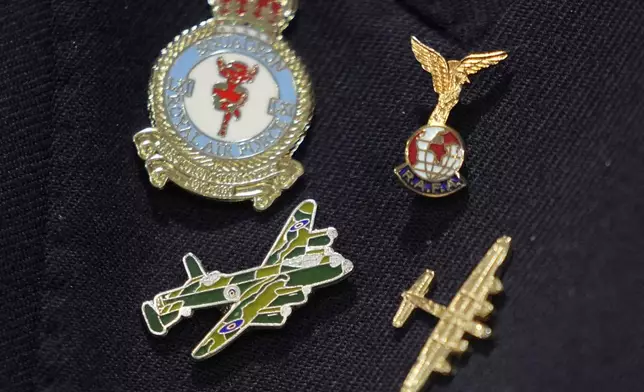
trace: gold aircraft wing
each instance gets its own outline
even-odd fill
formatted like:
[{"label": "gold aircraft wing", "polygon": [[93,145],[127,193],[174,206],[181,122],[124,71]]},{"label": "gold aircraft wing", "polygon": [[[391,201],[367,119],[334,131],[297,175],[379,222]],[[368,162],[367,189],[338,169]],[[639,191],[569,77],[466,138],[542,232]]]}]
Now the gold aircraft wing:
[{"label": "gold aircraft wing", "polygon": [[[450,354],[454,352],[464,352],[467,348],[467,342],[463,340],[464,330],[449,322],[441,320],[436,327],[422,349],[415,363],[404,382],[401,392],[413,392],[420,391],[434,371],[445,375],[451,374],[452,368],[448,361]],[[465,342],[465,345],[460,347],[451,347],[449,341]]]},{"label": "gold aircraft wing", "polygon": [[[496,275],[497,271],[506,259],[510,250],[511,238],[506,236],[499,238],[496,242],[489,250],[465,282],[448,307],[449,312],[459,315],[463,322],[472,321],[478,317],[485,318],[491,314],[493,310],[493,306],[486,298],[491,294],[497,294],[503,290],[503,286],[501,281]],[[478,332],[485,335],[489,335],[482,330]],[[478,329],[483,326],[479,325]]]}]

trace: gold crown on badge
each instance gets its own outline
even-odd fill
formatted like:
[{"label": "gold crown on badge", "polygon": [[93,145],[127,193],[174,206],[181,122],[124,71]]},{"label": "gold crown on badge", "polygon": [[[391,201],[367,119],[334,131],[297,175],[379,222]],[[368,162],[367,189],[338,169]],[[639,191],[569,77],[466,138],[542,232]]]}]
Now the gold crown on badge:
[{"label": "gold crown on badge", "polygon": [[217,20],[231,20],[243,23],[251,24],[262,31],[272,34],[277,34],[282,31],[293,18],[298,5],[298,0],[209,0],[209,4],[213,7],[213,13]]}]

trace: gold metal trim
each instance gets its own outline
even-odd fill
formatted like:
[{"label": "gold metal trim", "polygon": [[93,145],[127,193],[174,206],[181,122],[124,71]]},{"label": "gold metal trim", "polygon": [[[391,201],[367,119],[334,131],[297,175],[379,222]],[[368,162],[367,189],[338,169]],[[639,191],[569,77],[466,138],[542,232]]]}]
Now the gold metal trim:
[{"label": "gold metal trim", "polygon": [[253,200],[255,209],[260,211],[266,209],[305,172],[302,165],[291,157],[304,137],[312,116],[314,105],[310,79],[302,63],[281,36],[269,41],[291,71],[294,78],[298,97],[296,115],[291,126],[275,145],[258,155],[241,159],[221,159],[203,154],[180,137],[168,120],[164,107],[164,84],[168,71],[175,60],[184,50],[199,41],[218,34],[229,33],[230,26],[237,25],[235,21],[212,18],[185,31],[165,48],[154,66],[149,88],[149,108],[152,127],[137,133],[134,138],[139,156],[146,161],[146,166],[152,185],[162,190],[169,180],[189,191],[210,198],[229,201]]}]

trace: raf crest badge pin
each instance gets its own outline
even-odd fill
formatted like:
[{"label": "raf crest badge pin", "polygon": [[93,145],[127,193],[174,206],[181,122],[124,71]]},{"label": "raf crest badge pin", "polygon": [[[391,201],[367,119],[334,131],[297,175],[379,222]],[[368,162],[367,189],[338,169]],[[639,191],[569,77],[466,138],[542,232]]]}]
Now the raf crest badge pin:
[{"label": "raf crest badge pin", "polygon": [[225,313],[217,324],[203,339],[192,352],[194,359],[206,359],[218,353],[249,329],[256,328],[277,328],[283,326],[291,314],[293,307],[305,304],[314,289],[337,282],[353,271],[353,264],[331,248],[338,232],[333,228],[318,230],[313,229],[317,206],[316,201],[308,200],[299,205],[291,215],[261,266],[230,274],[215,272],[206,273],[201,262],[192,254],[186,255],[183,260],[188,279],[182,286],[156,295],[153,300],[142,303],[142,310],[149,332],[163,336],[183,318],[192,316],[193,310],[216,307],[222,309]]},{"label": "raf crest badge pin", "polygon": [[447,307],[443,306],[425,298],[434,277],[434,272],[427,270],[415,283],[411,288],[402,295],[403,301],[393,320],[393,326],[401,329],[415,309],[419,308],[439,319],[438,323],[421,351],[417,360],[403,384],[402,392],[420,392],[434,371],[443,374],[451,374],[452,368],[448,361],[450,355],[454,353],[464,353],[470,345],[463,335],[468,334],[480,339],[488,339],[492,334],[491,328],[476,320],[485,319],[493,312],[494,307],[488,300],[488,295],[500,293],[503,289],[502,281],[495,275],[510,251],[511,237],[501,237],[488,251]]},{"label": "raf crest badge pin", "polygon": [[134,140],[140,157],[144,160],[152,185],[161,189],[170,181],[194,193],[210,198],[228,201],[252,200],[257,211],[267,209],[284,189],[288,189],[304,172],[302,165],[291,158],[303,138],[312,115],[313,101],[309,78],[302,63],[282,38],[282,32],[293,17],[297,6],[297,0],[209,0],[214,17],[184,32],[165,48],[153,69],[149,89],[149,107],[152,126],[136,134]]},{"label": "raf crest badge pin", "polygon": [[465,159],[464,143],[458,132],[446,125],[450,112],[458,102],[463,85],[470,82],[469,77],[481,70],[496,64],[508,57],[504,51],[471,54],[460,60],[447,60],[434,50],[420,42],[416,37],[412,37],[412,49],[416,58],[425,70],[432,75],[434,89],[438,96],[438,103],[431,115],[427,124],[415,132],[407,142],[405,153],[405,163],[395,168],[394,172],[406,187],[422,196],[431,197],[443,197],[458,191],[466,186],[466,181],[459,173]]}]

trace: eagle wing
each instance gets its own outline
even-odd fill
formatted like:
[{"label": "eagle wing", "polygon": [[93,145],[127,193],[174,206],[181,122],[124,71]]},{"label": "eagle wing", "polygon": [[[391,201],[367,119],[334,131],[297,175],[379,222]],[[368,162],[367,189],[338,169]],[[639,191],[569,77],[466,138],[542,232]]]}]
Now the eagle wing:
[{"label": "eagle wing", "polygon": [[508,57],[507,53],[503,51],[494,51],[494,52],[470,54],[461,60],[460,64],[456,67],[456,72],[462,73],[468,75],[472,75],[483,69],[484,69],[499,63]]},{"label": "eagle wing", "polygon": [[439,94],[447,92],[450,86],[450,77],[448,63],[439,53],[421,42],[416,37],[412,37],[411,41],[412,45],[412,49],[416,58],[421,64],[424,70],[431,74],[433,79],[434,90]]}]

